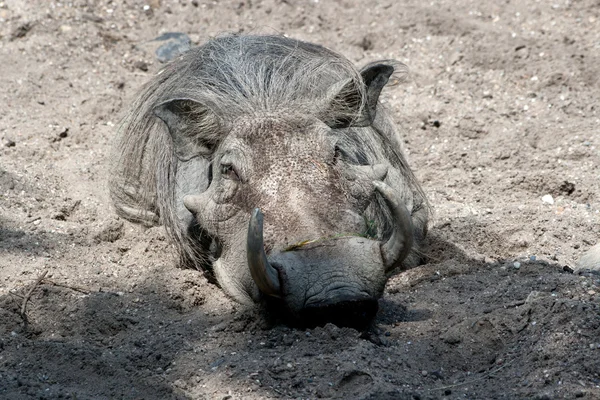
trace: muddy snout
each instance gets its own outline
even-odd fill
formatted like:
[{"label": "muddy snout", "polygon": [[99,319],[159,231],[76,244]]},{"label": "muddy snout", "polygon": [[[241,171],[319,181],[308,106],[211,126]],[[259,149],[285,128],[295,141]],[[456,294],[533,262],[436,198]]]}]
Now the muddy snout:
[{"label": "muddy snout", "polygon": [[283,305],[294,318],[310,325],[320,325],[329,322],[347,326],[357,326],[369,321],[377,311],[377,300],[382,295],[386,279],[384,262],[382,255],[380,242],[357,236],[347,236],[320,240],[295,247],[291,250],[265,254],[262,237],[262,214],[256,210],[249,225],[247,251],[249,268],[253,279],[262,293]]},{"label": "muddy snout", "polygon": [[378,310],[378,300],[374,297],[359,297],[353,298],[347,297],[339,298],[335,298],[330,302],[321,303],[307,306],[299,313],[299,324],[310,327],[315,326],[323,326],[329,322],[341,327],[352,327],[358,329],[366,327],[376,314]]},{"label": "muddy snout", "polygon": [[378,242],[360,237],[346,237],[326,240],[305,245],[298,249],[271,255],[268,258],[273,268],[277,270],[281,289],[281,299],[296,318],[309,325],[322,325],[329,322],[345,326],[360,326],[371,320],[377,311],[377,300],[382,295],[386,279]]}]

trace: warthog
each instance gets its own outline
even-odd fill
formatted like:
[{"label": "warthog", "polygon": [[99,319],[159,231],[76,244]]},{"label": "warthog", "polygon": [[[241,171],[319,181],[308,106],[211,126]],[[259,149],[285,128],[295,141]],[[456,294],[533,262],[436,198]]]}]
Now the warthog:
[{"label": "warthog", "polygon": [[379,103],[380,92],[390,80],[399,80],[406,71],[402,64],[388,60],[371,63],[358,71],[347,59],[323,47],[279,36],[230,36],[213,39],[169,64],[144,88],[119,133],[110,185],[116,213],[129,220],[148,225],[163,224],[176,244],[183,262],[203,270],[228,294],[240,303],[275,303],[293,318],[341,323],[370,319],[375,313],[388,276],[394,270],[415,265],[419,259],[418,247],[426,233],[428,210],[425,198],[401,151],[400,138],[387,111]]}]

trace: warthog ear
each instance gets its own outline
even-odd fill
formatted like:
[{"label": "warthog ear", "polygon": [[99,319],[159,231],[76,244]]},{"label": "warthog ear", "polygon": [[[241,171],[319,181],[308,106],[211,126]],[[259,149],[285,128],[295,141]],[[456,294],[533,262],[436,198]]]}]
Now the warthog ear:
[{"label": "warthog ear", "polygon": [[172,139],[174,152],[178,159],[185,161],[197,156],[208,156],[212,154],[217,140],[219,129],[219,122],[218,118],[210,109],[195,101],[190,99],[172,99],[160,104],[153,109],[154,114],[166,124]]},{"label": "warthog ear", "polygon": [[352,126],[370,126],[375,118],[379,97],[383,88],[388,82],[395,70],[395,64],[399,64],[392,61],[383,61],[370,64],[364,67],[360,72],[363,87],[358,87],[355,79],[349,79],[341,82],[331,87],[328,95],[329,103],[328,113],[331,114],[325,118],[327,123],[333,128],[346,128]]}]

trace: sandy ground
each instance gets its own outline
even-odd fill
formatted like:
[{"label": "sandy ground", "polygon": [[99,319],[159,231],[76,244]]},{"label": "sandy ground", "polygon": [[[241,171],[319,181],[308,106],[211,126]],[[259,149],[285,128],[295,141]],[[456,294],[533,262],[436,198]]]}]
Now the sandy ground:
[{"label": "sandy ground", "polygon": [[[596,0],[475,2],[467,0],[359,2],[355,0],[95,1],[0,1],[0,399],[261,399],[265,398],[456,399],[600,399],[600,275],[570,272],[582,254],[599,241],[600,231],[600,101],[600,2]],[[106,167],[110,146],[121,117],[138,89],[161,67],[154,53],[160,43],[151,40],[168,31],[186,32],[195,44],[222,32],[280,33],[332,47],[360,65],[381,58],[395,58],[407,64],[412,72],[407,83],[385,90],[384,101],[405,134],[405,149],[434,209],[426,264],[391,278],[372,329],[363,332],[331,325],[302,331],[279,325],[233,303],[197,271],[178,269],[161,227],[145,230],[118,219],[111,208],[106,191]]]}]

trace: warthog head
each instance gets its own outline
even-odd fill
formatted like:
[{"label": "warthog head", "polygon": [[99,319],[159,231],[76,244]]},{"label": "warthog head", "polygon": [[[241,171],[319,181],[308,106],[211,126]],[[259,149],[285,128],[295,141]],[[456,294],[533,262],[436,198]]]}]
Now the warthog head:
[{"label": "warthog head", "polygon": [[267,302],[277,305],[295,320],[360,324],[374,315],[388,275],[399,267],[417,263],[416,247],[426,232],[427,210],[424,197],[401,153],[398,135],[378,101],[381,91],[401,65],[387,60],[371,64],[358,71],[346,59],[320,46],[274,36],[235,36],[216,39],[191,51],[162,71],[142,94],[122,134],[111,191],[118,212],[129,219],[144,223],[163,222],[177,243],[185,261],[205,269],[228,294],[242,303]]}]

